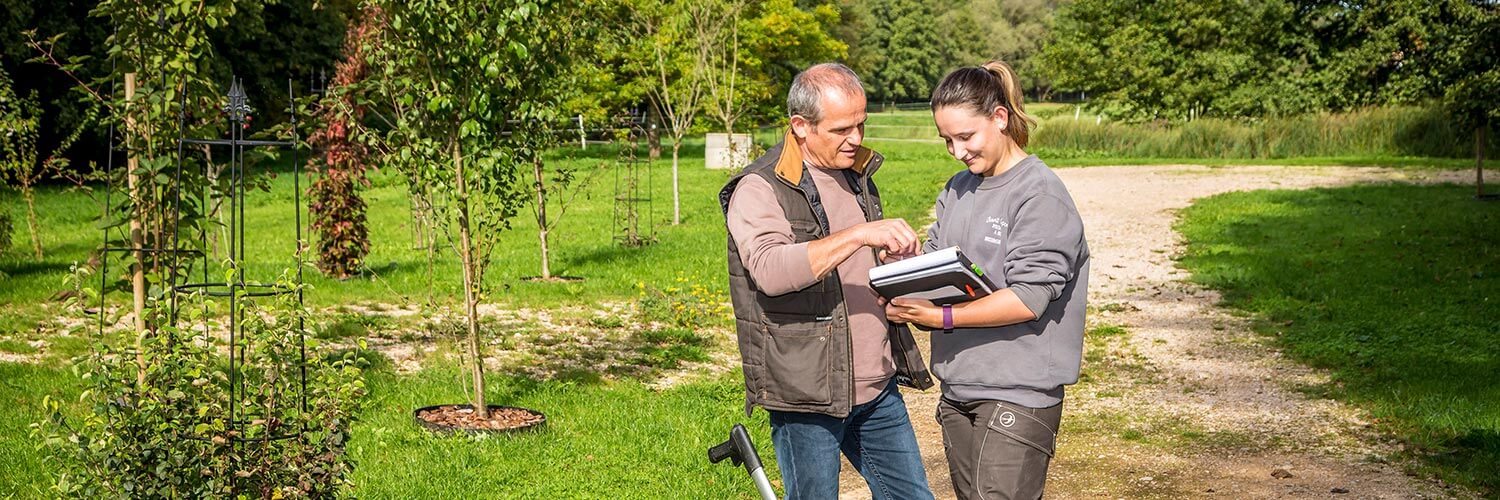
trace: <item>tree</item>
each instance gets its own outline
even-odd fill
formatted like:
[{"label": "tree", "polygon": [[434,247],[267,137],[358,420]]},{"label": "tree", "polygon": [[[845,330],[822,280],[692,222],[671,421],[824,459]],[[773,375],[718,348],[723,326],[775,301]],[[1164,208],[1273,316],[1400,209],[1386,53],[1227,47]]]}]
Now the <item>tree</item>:
[{"label": "tree", "polygon": [[[106,41],[111,32],[109,26],[89,17],[98,0],[57,0],[42,2],[27,0],[0,0],[0,66],[12,76],[14,92],[21,97],[36,92],[39,116],[36,145],[39,151],[55,151],[70,158],[72,165],[83,166],[92,161],[104,161],[107,142],[104,129],[83,123],[91,114],[96,120],[98,104],[91,99],[78,99],[75,80],[69,75],[56,71],[48,71],[28,61],[38,55],[29,41],[27,33],[67,34],[52,47],[58,58],[77,62],[80,66],[79,75],[90,78],[110,71]],[[81,146],[71,151],[59,147],[64,139],[81,129],[83,133],[74,145]]]},{"label": "tree", "polygon": [[309,189],[312,198],[309,205],[312,230],[318,233],[318,264],[324,273],[339,279],[348,278],[359,271],[370,248],[365,212],[366,205],[359,193],[360,187],[369,185],[365,175],[367,151],[350,135],[365,116],[365,108],[353,97],[345,94],[365,78],[370,70],[365,47],[378,37],[381,14],[375,7],[365,11],[358,22],[350,26],[345,42],[345,59],[337,65],[330,91],[321,104],[319,114],[323,126],[308,137],[308,142],[320,154],[309,159],[308,169],[322,174]]},{"label": "tree", "polygon": [[637,3],[628,30],[637,42],[631,49],[626,71],[642,82],[651,105],[664,122],[673,142],[672,153],[673,226],[681,223],[679,177],[679,158],[682,141],[701,109],[701,100],[705,95],[712,40],[699,40],[694,24],[697,20],[709,18],[714,6],[713,0],[641,0]]},{"label": "tree", "polygon": [[[75,82],[68,74],[47,70],[26,61],[38,54],[27,42],[26,31],[34,30],[45,38],[55,34],[68,34],[49,48],[57,58],[77,65],[76,74],[92,85],[94,77],[111,72],[108,38],[113,26],[90,16],[100,0],[0,0],[0,66],[13,75],[20,96],[36,90],[42,111],[37,143],[40,151],[54,151],[68,159],[75,170],[93,163],[105,164],[108,141],[106,127],[85,126],[84,122],[98,103],[75,98]],[[231,77],[244,78],[252,106],[258,111],[256,124],[284,123],[283,102],[287,78],[294,78],[304,87],[318,71],[328,72],[337,61],[347,17],[356,13],[357,0],[277,0],[239,3],[233,10],[213,13],[226,20],[206,33],[208,48],[216,56],[205,61],[204,76],[222,90]],[[82,132],[70,149],[59,148],[61,142],[82,128]],[[217,9],[224,2],[208,1],[203,4]]]},{"label": "tree", "polygon": [[1192,1],[1176,0],[1143,4],[1129,4],[1097,0],[1078,0],[1060,9],[1041,59],[1049,76],[1059,88],[1086,91],[1103,113],[1127,119],[1186,119],[1206,115],[1246,116],[1291,114],[1324,108],[1326,94],[1308,91],[1318,80],[1319,55],[1316,44],[1294,5],[1287,1],[1241,2],[1233,0]]},{"label": "tree", "polygon": [[0,67],[0,181],[8,178],[16,183],[16,189],[21,193],[27,208],[27,222],[31,235],[35,260],[39,261],[44,257],[36,215],[33,188],[43,172],[37,162],[37,143],[40,108],[34,91],[25,97],[17,97],[8,74]]},{"label": "tree", "polygon": [[1343,83],[1343,102],[1349,105],[1420,102],[1438,98],[1455,119],[1473,131],[1476,163],[1476,193],[1483,197],[1483,165],[1487,133],[1500,115],[1500,73],[1494,48],[1500,44],[1500,4],[1462,0],[1387,0],[1354,2],[1346,6],[1344,30],[1350,34],[1328,70],[1329,80]]},{"label": "tree", "polygon": [[398,167],[421,187],[413,193],[430,193],[430,202],[461,262],[467,321],[466,347],[473,384],[472,404],[478,418],[488,418],[477,306],[485,294],[484,276],[499,235],[527,198],[520,181],[522,167],[533,165],[546,142],[561,94],[558,88],[572,64],[574,42],[589,38],[595,17],[586,12],[598,4],[547,0],[520,2],[418,0],[414,1],[378,0],[370,2],[385,12],[387,25],[370,51],[370,67],[380,69],[368,80],[367,95],[379,96],[389,108],[393,126],[385,130],[361,130],[382,164]]},{"label": "tree", "polygon": [[92,108],[74,131],[59,143],[53,153],[39,160],[38,142],[42,108],[34,91],[24,98],[20,98],[15,94],[8,75],[0,68],[0,179],[8,178],[14,182],[26,205],[28,228],[31,235],[34,257],[39,262],[44,256],[35,205],[34,189],[47,173],[74,178],[78,177],[66,175],[70,159],[61,155],[86,131],[93,125],[98,108]]},{"label": "tree", "polygon": [[739,30],[741,13],[745,6],[745,0],[729,0],[717,8],[695,11],[700,18],[693,20],[695,38],[701,41],[707,50],[704,81],[708,91],[706,110],[724,126],[724,133],[733,135],[734,122],[746,112],[740,94],[755,92],[754,88],[747,88],[749,83],[740,78],[740,41]]},{"label": "tree", "polygon": [[[219,186],[202,176],[193,156],[180,154],[178,138],[217,136],[218,89],[207,77],[212,49],[207,36],[237,14],[256,15],[261,3],[227,0],[184,5],[171,0],[103,0],[89,14],[115,28],[106,43],[111,60],[109,73],[90,78],[85,72],[91,62],[86,56],[69,57],[58,52],[63,34],[40,38],[34,30],[24,33],[36,55],[32,62],[50,65],[68,78],[90,104],[101,107],[111,130],[119,130],[127,157],[125,171],[114,173],[113,184],[126,186],[127,196],[107,209],[106,231],[128,225],[128,233],[103,242],[107,247],[131,249],[128,281],[134,305],[138,386],[146,385],[146,339],[161,326],[148,320],[146,302],[159,299],[164,284],[176,282],[169,273],[186,274],[187,268],[178,264],[193,258],[194,252],[154,251],[175,248],[175,241],[193,241],[207,229],[201,199],[218,193]],[[183,162],[182,171],[174,171],[177,159]]]},{"label": "tree", "polygon": [[1485,193],[1483,176],[1487,135],[1500,120],[1500,64],[1492,47],[1500,46],[1500,9],[1493,2],[1487,6],[1468,5],[1460,10],[1459,17],[1467,28],[1452,44],[1445,60],[1452,82],[1445,87],[1444,102],[1461,121],[1473,129],[1475,138],[1476,180],[1476,197],[1485,198],[1495,196]]},{"label": "tree", "polygon": [[[541,96],[543,112],[535,116],[549,125],[566,122],[569,117],[589,115],[595,121],[604,121],[611,107],[639,94],[636,88],[614,89],[608,87],[616,81],[616,76],[602,69],[605,63],[617,61],[621,39],[616,31],[605,33],[590,26],[579,26],[578,39],[570,40],[576,56],[565,63],[572,66],[561,73],[552,85],[551,92]],[[529,204],[536,223],[539,245],[540,281],[551,281],[554,277],[551,267],[551,235],[578,195],[584,192],[601,169],[594,169],[581,177],[575,168],[555,169],[549,178],[544,156],[539,154],[532,157]],[[571,127],[563,126],[559,132],[545,136],[546,141],[536,147],[547,148],[557,145]],[[613,12],[597,9],[590,15],[629,15],[624,12]]]},{"label": "tree", "polygon": [[738,26],[740,45],[738,86],[744,112],[753,116],[785,117],[785,97],[791,81],[798,72],[814,64],[845,59],[848,54],[849,46],[835,37],[832,32],[841,19],[838,7],[828,2],[803,9],[791,0],[767,0],[747,4]]},{"label": "tree", "polygon": [[960,64],[947,53],[951,45],[936,20],[940,11],[932,3],[921,0],[874,0],[861,3],[860,8],[867,9],[873,26],[861,32],[858,45],[868,59],[861,64],[866,67],[862,73],[872,101],[892,100],[903,101],[928,99],[932,88],[946,71]]},{"label": "tree", "polygon": [[211,62],[211,74],[215,81],[224,81],[235,76],[243,79],[253,107],[259,110],[257,120],[266,126],[287,122],[281,100],[286,92],[287,78],[295,78],[301,86],[309,86],[320,79],[334,76],[341,61],[347,58],[346,33],[361,17],[358,0],[262,0],[263,5],[256,9],[236,14],[235,21],[212,31],[210,39],[216,54],[221,55]]},{"label": "tree", "polygon": [[951,60],[964,65],[977,65],[992,59],[1004,60],[1015,69],[1023,87],[1039,95],[1045,94],[1051,83],[1040,70],[1035,59],[1047,39],[1049,25],[1060,1],[1056,0],[965,0],[952,2],[948,9],[938,16],[937,25],[949,27],[945,32],[953,35],[945,38],[951,43],[947,49]]},{"label": "tree", "polygon": [[[550,180],[546,177],[546,170],[542,157],[538,154],[533,160],[533,196],[531,203],[538,229],[541,281],[553,280],[550,264],[550,236],[552,231],[562,219],[574,199],[588,187],[594,177],[602,169],[594,169],[580,180],[575,169],[558,169]],[[551,203],[556,201],[551,196],[554,190],[563,194],[564,198],[560,203]],[[554,210],[548,210],[549,202]]]}]

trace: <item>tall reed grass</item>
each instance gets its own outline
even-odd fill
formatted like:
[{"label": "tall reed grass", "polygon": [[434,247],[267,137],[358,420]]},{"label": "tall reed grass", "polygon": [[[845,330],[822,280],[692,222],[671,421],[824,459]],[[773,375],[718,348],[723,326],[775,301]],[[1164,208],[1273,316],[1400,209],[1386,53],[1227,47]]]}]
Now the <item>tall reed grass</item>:
[{"label": "tall reed grass", "polygon": [[1033,136],[1031,145],[1070,156],[1108,156],[1146,158],[1216,158],[1237,159],[1360,156],[1405,156],[1463,158],[1473,156],[1473,132],[1460,126],[1437,107],[1380,107],[1341,113],[1323,113],[1280,118],[1248,119],[1209,118],[1177,123],[1158,122],[1136,123],[1107,122],[1099,123],[1092,119],[1075,120],[1071,113],[1056,115],[1042,121]]}]

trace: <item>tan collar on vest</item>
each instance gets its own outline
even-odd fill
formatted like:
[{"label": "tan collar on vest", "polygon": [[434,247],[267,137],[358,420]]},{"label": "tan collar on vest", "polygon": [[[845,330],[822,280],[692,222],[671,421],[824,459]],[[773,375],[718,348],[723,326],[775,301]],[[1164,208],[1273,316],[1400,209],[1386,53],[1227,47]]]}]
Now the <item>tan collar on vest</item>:
[{"label": "tan collar on vest", "polygon": [[[801,150],[792,131],[788,129],[783,142],[782,151],[775,167],[776,174],[781,178],[794,186],[799,185],[803,174],[804,162]],[[852,168],[858,175],[864,175],[867,166],[873,156],[873,151],[861,145],[857,150],[854,164]]]}]

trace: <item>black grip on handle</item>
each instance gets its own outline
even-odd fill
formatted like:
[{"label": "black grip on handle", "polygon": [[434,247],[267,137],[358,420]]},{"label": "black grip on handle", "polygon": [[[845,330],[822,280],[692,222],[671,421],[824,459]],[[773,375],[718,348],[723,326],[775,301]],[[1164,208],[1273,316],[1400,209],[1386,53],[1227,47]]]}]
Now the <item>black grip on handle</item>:
[{"label": "black grip on handle", "polygon": [[708,456],[711,463],[718,463],[726,458],[734,458],[733,465],[739,465],[739,461],[738,457],[734,457],[734,444],[732,436],[729,440],[712,447],[708,451]]},{"label": "black grip on handle", "polygon": [[744,465],[747,471],[752,473],[756,470],[763,468],[757,452],[745,428],[740,424],[735,424],[730,433],[730,438],[724,442],[714,446],[708,450],[709,459],[711,463],[717,463],[727,458],[731,459],[734,465]]}]

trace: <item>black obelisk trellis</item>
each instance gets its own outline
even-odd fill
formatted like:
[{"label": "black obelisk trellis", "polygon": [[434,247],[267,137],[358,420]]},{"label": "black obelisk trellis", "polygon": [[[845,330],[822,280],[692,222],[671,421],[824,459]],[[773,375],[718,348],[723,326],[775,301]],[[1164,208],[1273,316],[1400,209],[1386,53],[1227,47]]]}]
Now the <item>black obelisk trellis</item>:
[{"label": "black obelisk trellis", "polygon": [[[295,293],[299,307],[303,306],[303,293],[300,286],[292,288],[274,284],[246,281],[245,270],[248,264],[246,245],[247,166],[245,162],[245,148],[266,147],[283,148],[291,151],[291,165],[298,166],[296,120],[290,81],[288,87],[290,129],[292,136],[290,141],[245,139],[252,111],[242,84],[236,79],[231,85],[223,111],[229,127],[227,139],[179,138],[176,174],[180,179],[183,169],[183,149],[186,144],[224,148],[230,151],[227,189],[224,194],[228,216],[227,228],[228,240],[226,261],[234,279],[230,282],[215,282],[210,280],[210,260],[207,251],[202,254],[202,282],[177,283],[177,273],[172,273],[172,309],[175,322],[176,299],[180,294],[200,292],[207,296],[227,298],[229,305],[230,404],[226,427],[232,435],[242,435],[237,430],[254,419],[256,409],[239,407],[246,394],[242,372],[246,366],[246,351],[251,347],[244,343],[244,309],[237,304],[241,297],[263,297]],[[299,313],[297,321],[299,347],[298,394],[300,408],[306,412],[306,373],[305,320]],[[294,253],[299,258],[302,250],[301,195],[300,175],[293,172]],[[296,438],[299,434],[283,434],[254,438],[235,438],[242,440],[285,439]],[[302,283],[302,268],[298,263],[295,277],[297,286]],[[207,248],[207,231],[201,231],[200,248]],[[213,337],[205,320],[204,329],[205,339]],[[212,166],[205,162],[203,175],[207,175]],[[200,193],[200,199],[206,199],[207,193]],[[186,130],[183,123],[179,123],[179,130]]]},{"label": "black obelisk trellis", "polygon": [[[636,247],[652,243],[655,237],[655,224],[652,200],[652,172],[648,161],[640,159],[638,152],[639,144],[646,136],[646,120],[643,116],[628,116],[618,120],[618,139],[621,143],[615,171],[614,202],[614,240],[625,246]],[[645,228],[641,223],[641,203],[646,203]],[[645,178],[642,187],[643,174]]]},{"label": "black obelisk trellis", "polygon": [[[185,89],[179,89],[179,130],[170,204],[162,203],[156,215],[165,219],[170,230],[169,241],[159,241],[151,248],[105,246],[108,252],[167,256],[162,300],[168,301],[168,319],[175,327],[178,320],[179,297],[195,293],[205,297],[204,309],[207,314],[207,299],[224,299],[228,300],[229,414],[223,417],[228,437],[236,446],[248,442],[300,438],[307,429],[247,438],[243,430],[266,409],[242,407],[241,401],[248,401],[245,384],[247,352],[251,347],[245,340],[245,310],[239,303],[242,298],[294,294],[300,308],[304,303],[301,287],[249,281],[244,274],[248,264],[246,231],[247,181],[250,172],[245,160],[246,148],[277,148],[290,150],[291,165],[299,165],[294,97],[289,80],[288,90],[291,139],[286,141],[246,139],[246,135],[252,112],[242,83],[237,79],[232,82],[222,111],[228,126],[227,138],[185,138],[187,121]],[[206,210],[214,187],[203,181],[198,193],[184,193],[185,155],[189,146],[227,152],[226,175],[219,192],[228,238],[225,250],[227,270],[233,270],[231,281],[215,281],[210,278],[212,269],[225,270],[212,263],[208,245],[209,229],[200,227],[197,248],[185,248],[181,232],[182,209],[185,196],[197,195],[200,210]],[[297,317],[298,366],[295,384],[298,389],[297,402],[301,411],[307,411],[306,330],[305,320],[300,312]],[[299,259],[302,251],[302,213],[300,173],[293,172],[294,253]],[[206,316],[203,320],[202,341],[212,344],[217,338]],[[107,268],[101,274],[100,312],[104,310],[107,274]],[[208,440],[212,437],[183,432],[180,438]],[[200,173],[207,180],[213,165],[205,160]],[[295,273],[295,285],[301,285],[303,278],[300,262]],[[115,186],[111,179],[106,188],[106,203]],[[114,162],[112,154],[107,177],[113,179]],[[193,267],[201,267],[201,281],[189,278],[198,270]],[[104,334],[105,325],[101,313],[100,336]],[[196,264],[191,262],[194,255],[201,257]]]}]

